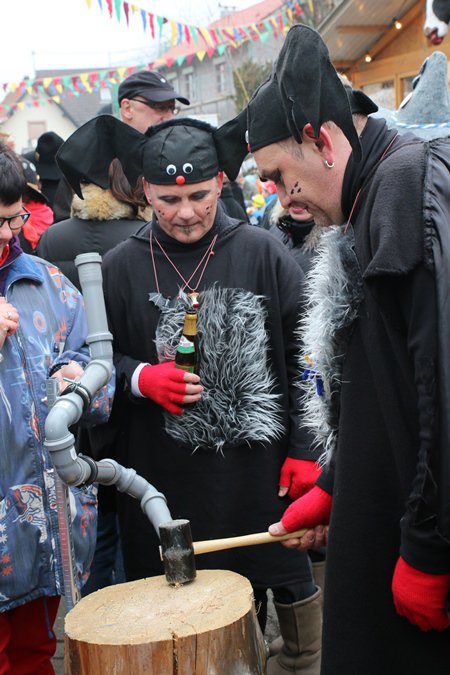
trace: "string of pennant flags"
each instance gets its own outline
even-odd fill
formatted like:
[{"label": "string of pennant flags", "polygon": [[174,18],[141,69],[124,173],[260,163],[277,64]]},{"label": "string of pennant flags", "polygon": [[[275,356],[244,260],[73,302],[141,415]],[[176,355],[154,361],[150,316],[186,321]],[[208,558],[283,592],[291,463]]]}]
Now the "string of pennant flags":
[{"label": "string of pennant flags", "polygon": [[[77,97],[85,93],[89,94],[120,83],[125,77],[142,68],[157,69],[163,67],[169,68],[176,63],[180,67],[183,63],[190,64],[195,59],[201,62],[205,57],[212,58],[214,54],[223,55],[227,49],[235,49],[248,40],[265,42],[271,35],[276,36],[295,21],[302,13],[301,2],[292,2],[278,14],[249,26],[210,29],[181,25],[187,42],[188,33],[197,45],[202,41],[205,48],[195,50],[191,53],[165,58],[160,56],[152,63],[94,71],[76,74],[25,80],[18,82],[4,83],[1,87],[5,93],[16,93],[20,96],[27,94],[32,98],[26,100],[0,104],[0,113],[6,113],[33,107],[39,107],[54,103],[59,104],[64,96]],[[166,19],[153,15],[153,21],[148,20],[149,25],[160,25]],[[129,5],[125,2],[114,0],[116,16],[120,17],[119,5]],[[105,1],[112,17],[111,11],[113,0],[97,0],[102,7]],[[128,15],[124,8],[124,16]],[[136,11],[140,9],[133,5]],[[188,32],[184,28],[188,28]]]},{"label": "string of pennant flags", "polygon": [[[101,11],[105,11],[105,7],[111,19],[115,15],[118,21],[124,16],[128,27],[130,22],[130,15],[140,15],[144,32],[149,31],[152,39],[161,38],[164,26],[170,26],[170,42],[171,48],[186,41],[189,45],[192,41],[197,44],[201,38],[207,45],[212,46],[229,41],[234,42],[246,37],[251,37],[254,32],[258,33],[259,29],[256,23],[237,27],[233,26],[209,28],[190,25],[162,16],[153,14],[133,3],[121,0],[97,0]],[[282,16],[285,12],[292,23],[294,12],[297,16],[301,13],[300,0],[287,0],[284,11],[268,21],[278,23],[278,30],[283,30],[283,21]],[[313,0],[307,0],[311,12],[314,12]],[[92,5],[92,0],[86,0],[89,9]]]}]

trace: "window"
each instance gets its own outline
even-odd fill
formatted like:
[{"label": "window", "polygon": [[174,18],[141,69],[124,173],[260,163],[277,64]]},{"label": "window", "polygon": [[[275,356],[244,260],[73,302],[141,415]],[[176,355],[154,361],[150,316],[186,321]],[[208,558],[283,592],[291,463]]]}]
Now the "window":
[{"label": "window", "polygon": [[216,88],[218,93],[224,93],[226,89],[226,67],[225,63],[218,63],[215,65],[216,79]]},{"label": "window", "polygon": [[178,81],[176,75],[173,76],[169,77],[168,75],[167,78],[166,78],[169,84],[177,91],[178,91]]},{"label": "window", "polygon": [[190,70],[183,72],[182,79],[183,83],[183,87],[182,87],[184,94],[191,102],[195,100],[196,96],[194,74],[192,68]]},{"label": "window", "polygon": [[111,89],[102,87],[99,91],[100,99],[101,102],[106,103],[110,103],[112,100],[112,96]]},{"label": "window", "polygon": [[395,88],[393,79],[381,82],[362,86],[362,90],[380,107],[391,109],[396,109],[395,96]]},{"label": "window", "polygon": [[409,94],[413,91],[413,80],[416,79],[412,76],[410,77],[406,77],[401,79],[401,92],[402,100]]}]

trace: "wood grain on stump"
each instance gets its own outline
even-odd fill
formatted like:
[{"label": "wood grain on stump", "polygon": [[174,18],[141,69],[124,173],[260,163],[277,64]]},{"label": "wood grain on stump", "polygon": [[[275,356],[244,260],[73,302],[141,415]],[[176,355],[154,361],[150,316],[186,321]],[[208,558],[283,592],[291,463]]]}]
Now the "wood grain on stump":
[{"label": "wood grain on stump", "polygon": [[84,598],[67,614],[65,622],[65,672],[69,675],[241,675],[262,675],[265,671],[265,646],[255,613],[251,584],[247,579],[233,572],[220,570],[198,571],[196,581],[179,587],[168,586],[164,575],[104,588]]}]

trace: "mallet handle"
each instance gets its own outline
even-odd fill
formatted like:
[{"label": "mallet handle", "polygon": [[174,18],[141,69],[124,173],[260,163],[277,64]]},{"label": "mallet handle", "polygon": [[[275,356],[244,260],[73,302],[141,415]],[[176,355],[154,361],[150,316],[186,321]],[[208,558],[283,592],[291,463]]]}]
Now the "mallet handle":
[{"label": "mallet handle", "polygon": [[260,544],[273,543],[303,536],[307,530],[303,529],[283,535],[275,536],[267,532],[257,533],[234,537],[193,542],[194,555],[238,547],[256,545]]}]

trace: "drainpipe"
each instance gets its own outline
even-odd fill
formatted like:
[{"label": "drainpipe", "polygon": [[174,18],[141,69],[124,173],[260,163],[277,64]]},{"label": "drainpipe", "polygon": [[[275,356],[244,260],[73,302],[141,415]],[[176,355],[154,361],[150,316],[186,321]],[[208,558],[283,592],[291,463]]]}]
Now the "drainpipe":
[{"label": "drainpipe", "polygon": [[85,253],[77,256],[75,260],[83,293],[88,327],[87,341],[92,359],[88,364],[80,381],[71,386],[69,393],[59,396],[48,414],[45,425],[45,446],[49,451],[56,471],[65,484],[71,486],[79,486],[96,482],[106,485],[115,485],[118,490],[140,500],[141,507],[159,534],[159,525],[172,520],[164,495],[159,492],[133,469],[126,468],[111,459],[104,459],[96,463],[92,458],[77,454],[75,447],[75,438],[68,428],[78,421],[85,410],[89,409],[92,399],[98,390],[109,382],[112,372],[112,336],[108,329],[103,293],[101,269],[101,256],[96,253]]}]

